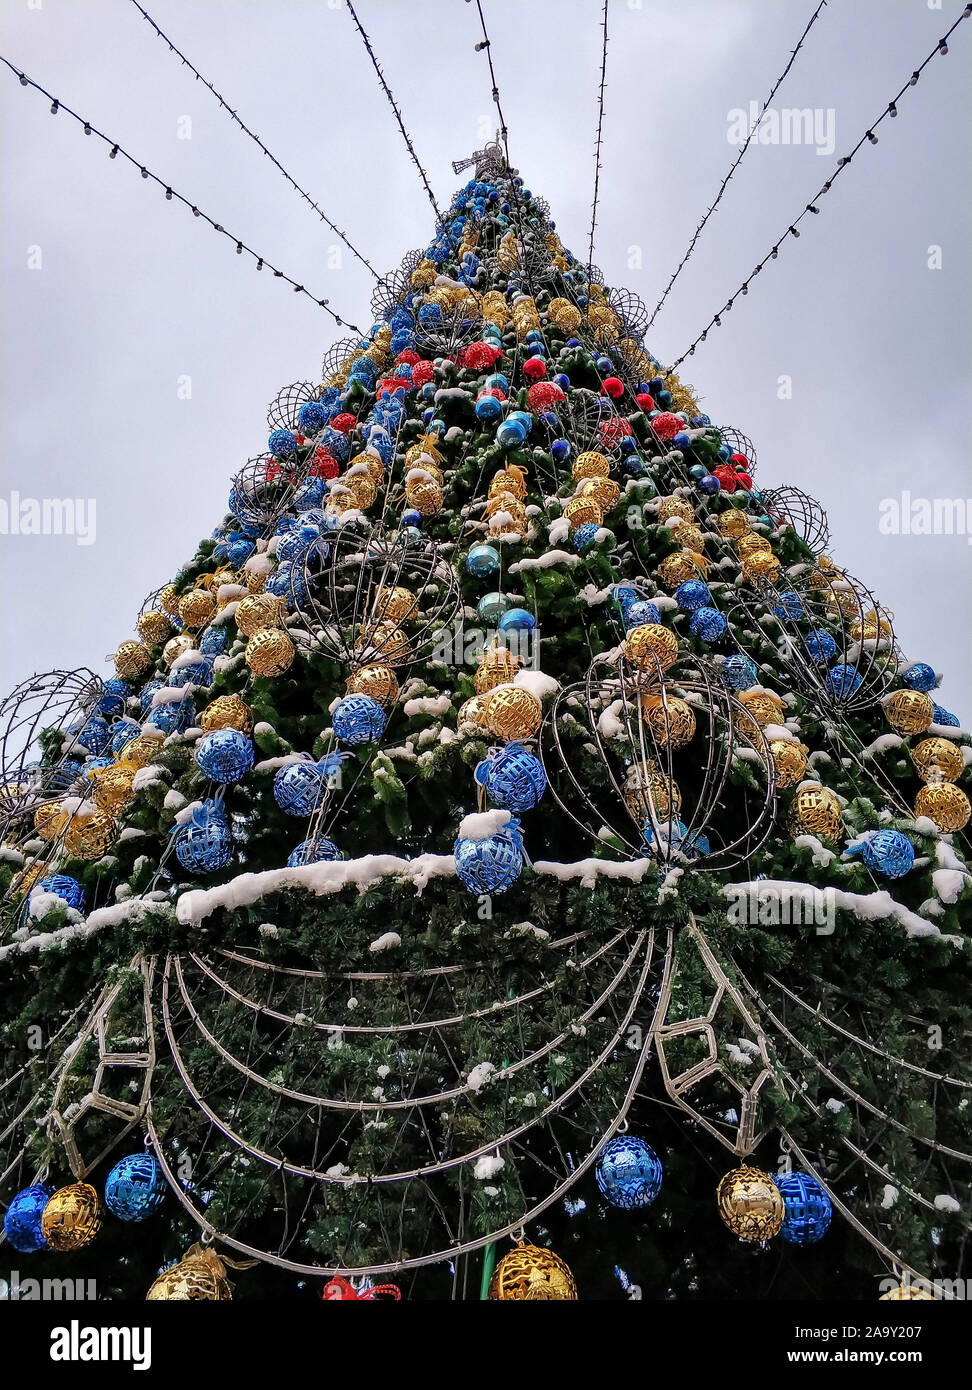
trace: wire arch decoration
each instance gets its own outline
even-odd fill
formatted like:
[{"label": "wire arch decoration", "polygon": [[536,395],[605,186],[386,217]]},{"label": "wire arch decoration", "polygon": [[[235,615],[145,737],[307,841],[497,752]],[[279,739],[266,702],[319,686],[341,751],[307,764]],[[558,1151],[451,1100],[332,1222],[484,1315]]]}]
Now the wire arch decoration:
[{"label": "wire arch decoration", "polygon": [[822,557],[821,563],[792,577],[791,587],[783,588],[765,579],[754,582],[759,596],[754,603],[741,593],[735,604],[744,611],[747,624],[755,624],[776,646],[778,658],[798,691],[821,712],[837,717],[872,706],[880,700],[897,676],[897,660],[893,616],[863,583]]},{"label": "wire arch decoration", "polygon": [[320,394],[319,387],[308,381],[301,381],[282,387],[268,408],[267,421],[268,427],[272,430],[279,429],[297,431],[300,408],[305,404],[318,401]]},{"label": "wire arch decoration", "polygon": [[477,338],[480,332],[482,319],[478,309],[472,311],[468,303],[445,304],[432,300],[421,306],[428,310],[439,309],[439,314],[431,321],[423,321],[420,307],[415,333],[417,347],[430,357],[453,357]]},{"label": "wire arch decoration", "polygon": [[[92,670],[84,667],[74,670],[57,670],[32,676],[18,685],[0,704],[0,838],[53,791],[65,791],[74,779],[69,773],[72,755],[70,734],[93,713],[103,692],[103,681]],[[65,739],[54,757],[40,747],[41,735],[48,730],[63,731]]]},{"label": "wire arch decoration", "polygon": [[564,435],[574,446],[577,454],[585,452],[600,452],[616,463],[620,458],[624,430],[619,415],[610,399],[586,388],[578,388],[568,391],[565,399],[555,403],[554,408]]},{"label": "wire arch decoration", "polygon": [[621,337],[628,337],[639,344],[643,343],[648,327],[649,309],[637,294],[622,287],[609,289],[606,302],[619,318],[622,324]]},{"label": "wire arch decoration", "polygon": [[[775,765],[766,737],[722,677],[719,668],[707,659],[684,657],[665,670],[653,653],[645,665],[634,667],[621,649],[594,659],[585,679],[560,691],[541,728],[541,755],[553,795],[562,811],[595,841],[612,844],[625,859],[654,857],[662,870],[675,865],[708,871],[722,870],[746,861],[767,838],[776,814]],[[758,768],[758,788],[733,784],[731,798],[725,794],[735,757],[744,757]],[[590,774],[584,772],[584,748],[595,747],[599,766]],[[692,747],[703,750],[702,759],[691,764]]]},{"label": "wire arch decoration", "polygon": [[421,250],[414,250],[407,253],[398,267],[387,273],[379,282],[373,290],[370,302],[372,314],[376,321],[384,320],[397,308],[402,306],[412,289],[411,276],[423,258]]},{"label": "wire arch decoration", "polygon": [[[545,947],[550,969],[529,966],[508,995],[485,1009],[479,976],[493,961],[399,972],[347,971],[284,968],[235,951],[168,957],[161,986],[161,1029],[168,1047],[156,1066],[147,1121],[150,1139],[171,1186],[199,1226],[238,1250],[301,1273],[380,1273],[443,1262],[510,1234],[566,1194],[625,1119],[650,1052],[657,1008],[650,985],[660,973],[672,936],[632,927],[604,937],[586,932],[562,936]],[[308,1225],[341,1216],[367,1234],[364,1259],[356,1260],[335,1240],[327,1267],[300,1259],[298,1210]],[[513,1176],[515,1213],[475,1215],[470,1198],[470,1178],[495,1164]],[[479,1028],[487,1014],[514,1021],[520,1052],[505,1068],[483,1069]],[[253,1198],[229,1212],[203,1199],[211,1178],[228,1164],[263,1181]],[[349,1047],[393,1062],[376,1095],[374,1075],[351,1079],[340,1054]],[[238,1099],[256,1089],[264,1098],[259,1122],[246,1120]],[[575,1038],[557,1084],[548,1081],[550,1059]],[[633,1026],[642,1029],[639,1049],[623,1045]],[[181,1178],[180,1153],[190,1153],[192,1178]],[[537,1097],[535,1107],[517,1103],[525,1091]],[[484,1106],[484,1084],[493,1089],[494,1103]]]},{"label": "wire arch decoration", "polygon": [[741,454],[746,458],[748,466],[746,471],[750,477],[755,477],[757,465],[757,458],[755,446],[748,436],[734,427],[721,425],[716,427],[725,445],[735,454]]},{"label": "wire arch decoration", "polygon": [[499,269],[509,274],[521,276],[529,289],[536,280],[544,276],[551,264],[553,254],[548,244],[549,233],[546,226],[532,226],[527,225],[508,230],[496,247],[495,260]]},{"label": "wire arch decoration", "polygon": [[325,353],[322,362],[322,384],[343,384],[348,370],[356,357],[364,352],[370,345],[368,341],[359,337],[350,337],[336,341]]},{"label": "wire arch decoration", "polygon": [[433,544],[414,546],[401,534],[386,536],[377,527],[366,533],[345,526],[315,542],[304,556],[303,585],[295,600],[296,613],[304,623],[316,645],[332,657],[356,668],[373,663],[401,667],[430,654],[452,629],[461,610],[461,594],[455,570]]},{"label": "wire arch decoration", "polygon": [[821,503],[798,487],[791,485],[782,485],[762,492],[760,497],[766,512],[777,527],[785,525],[790,526],[816,556],[822,555],[829,547],[831,538],[828,517],[826,511]]},{"label": "wire arch decoration", "polygon": [[310,460],[300,462],[295,455],[287,460],[268,455],[259,455],[247,461],[242,470],[233,477],[229,499],[229,511],[240,525],[256,533],[270,531],[283,514],[291,508],[295,491],[309,474],[312,464]]}]

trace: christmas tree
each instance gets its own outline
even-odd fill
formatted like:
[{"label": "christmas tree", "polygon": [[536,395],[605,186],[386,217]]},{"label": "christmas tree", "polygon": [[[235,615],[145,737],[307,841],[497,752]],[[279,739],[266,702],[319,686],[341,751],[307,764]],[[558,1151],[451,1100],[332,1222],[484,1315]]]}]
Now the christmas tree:
[{"label": "christmas tree", "polygon": [[825,511],[796,486],[760,491],[751,441],[705,416],[692,388],[650,356],[645,307],[563,246],[544,200],[528,190],[497,142],[485,148],[425,247],[377,285],[371,332],[332,345],[321,376],[283,389],[269,411],[269,446],[234,472],[226,518],[169,583],[145,601],[106,681],[87,670],[34,678],[4,702],[2,1014],[6,1077],[0,1091],[5,1235],[27,1269],[97,1277],[102,1297],[229,1297],[356,1296],[393,1283],[407,1298],[862,1296],[959,1277],[969,1212],[969,875],[963,863],[969,737],[934,699],[936,672],[904,657],[887,610],[829,551]]}]

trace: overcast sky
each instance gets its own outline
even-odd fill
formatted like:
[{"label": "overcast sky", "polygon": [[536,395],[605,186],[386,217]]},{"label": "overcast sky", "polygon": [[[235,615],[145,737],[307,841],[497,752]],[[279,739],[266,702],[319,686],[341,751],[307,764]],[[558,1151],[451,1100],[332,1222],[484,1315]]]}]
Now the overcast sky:
[{"label": "overcast sky", "polygon": [[[2,232],[2,498],[95,498],[96,543],[60,536],[0,536],[1,692],[37,670],[85,665],[109,675],[106,657],[131,631],[144,595],[168,580],[224,514],[230,475],[266,445],[266,406],[286,382],[319,378],[322,353],[341,333],[315,305],[264,273],[197,220],[4,70],[0,72],[0,228]],[[970,63],[972,21],[967,21],[851,168],[684,370],[714,421],[739,427],[757,444],[760,485],[792,481],[818,497],[830,511],[834,557],[867,582],[893,612],[904,651],[945,673],[937,701],[972,721],[970,537],[880,534],[882,499],[970,498]],[[763,101],[815,7],[815,0],[611,0],[601,203],[595,255],[607,278],[655,303],[734,156],[731,111]],[[129,0],[0,0],[0,51],[259,252],[366,328],[372,277],[347,254],[334,266],[333,236],[157,37]],[[344,4],[326,0],[146,0],[145,7],[380,272],[431,239],[432,212]],[[832,111],[837,151],[821,155],[813,144],[752,146],[647,340],[659,360],[674,360],[764,254],[962,10],[961,0],[829,0],[773,105],[819,110],[823,142]],[[600,0],[484,0],[514,162],[532,190],[544,194],[566,245],[586,254],[600,52]],[[459,183],[450,162],[473,151],[495,124],[474,6],[459,0],[360,0],[359,8],[441,206]]]}]

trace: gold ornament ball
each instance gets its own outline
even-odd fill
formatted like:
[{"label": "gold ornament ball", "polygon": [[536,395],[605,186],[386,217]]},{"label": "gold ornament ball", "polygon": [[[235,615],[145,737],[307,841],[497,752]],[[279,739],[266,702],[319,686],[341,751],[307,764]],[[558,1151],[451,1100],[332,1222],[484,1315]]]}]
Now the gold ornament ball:
[{"label": "gold ornament ball", "polygon": [[509,741],[529,739],[535,736],[542,722],[543,712],[540,700],[528,690],[515,687],[501,687],[488,694],[485,701],[485,721],[487,729],[494,737]]},{"label": "gold ornament ball", "polygon": [[154,645],[168,639],[172,632],[172,625],[170,617],[165,613],[160,611],[150,610],[140,616],[137,622],[137,629],[140,636],[147,643]]},{"label": "gold ornament ball", "polygon": [[762,1243],[777,1235],[781,1228],[785,1212],[783,1198],[773,1178],[767,1173],[754,1166],[743,1165],[726,1173],[718,1185],[717,1198],[719,1214],[730,1231],[740,1239],[753,1243]]},{"label": "gold ornament ball", "polygon": [[808,751],[805,745],[796,740],[775,740],[769,744],[775,768],[775,785],[780,788],[790,788],[799,784],[804,777],[807,765]]},{"label": "gold ornament ball", "polygon": [[168,584],[161,589],[158,598],[159,606],[164,612],[173,617],[178,616],[178,605],[181,597],[174,584]]},{"label": "gold ornament ball", "polygon": [[161,747],[163,741],[163,737],[156,737],[143,733],[126,743],[119,756],[119,764],[124,765],[131,765],[137,769],[149,765]]},{"label": "gold ornament ball", "polygon": [[96,804],[100,809],[110,813],[118,811],[132,799],[134,794],[132,785],[137,769],[131,764],[117,763],[99,771],[95,777],[93,797]]},{"label": "gold ornament ball", "polygon": [[683,522],[673,529],[674,538],[681,544],[684,549],[700,553],[704,552],[705,536],[699,527],[693,523]]},{"label": "gold ornament ball", "polygon": [[105,811],[98,810],[87,816],[75,816],[66,830],[64,844],[68,854],[81,859],[91,861],[101,858],[109,849],[115,838],[116,826],[113,817]]},{"label": "gold ornament ball", "polygon": [[383,664],[396,664],[405,660],[409,653],[409,644],[407,635],[400,627],[390,622],[379,622],[365,631],[356,647],[358,651],[365,652],[374,657],[380,657]]},{"label": "gold ornament ball", "polygon": [[215,614],[216,604],[212,594],[204,588],[197,588],[184,595],[179,602],[179,616],[186,628],[190,630],[198,630],[207,624]]},{"label": "gold ornament ball", "polygon": [[843,822],[840,802],[833,792],[819,784],[811,783],[803,787],[797,792],[790,810],[789,826],[791,835],[795,837],[806,834],[836,841],[843,835]]},{"label": "gold ornament ball", "polygon": [[281,616],[281,601],[279,597],[269,593],[256,593],[242,599],[236,608],[235,619],[238,630],[248,638],[261,628],[273,627],[279,623]]},{"label": "gold ornament ball", "polygon": [[669,496],[661,499],[658,509],[657,515],[659,523],[664,524],[676,516],[686,522],[691,523],[695,521],[694,508],[689,500],[680,496]]},{"label": "gold ornament ball", "polygon": [[689,579],[706,578],[711,564],[706,557],[694,551],[682,549],[667,556],[660,562],[657,575],[666,588],[673,591]]},{"label": "gold ornament ball", "polygon": [[674,780],[670,779],[653,766],[645,768],[635,764],[627,772],[624,787],[624,799],[629,812],[640,827],[650,818],[652,807],[658,821],[664,821],[681,810],[682,799],[680,790]]},{"label": "gold ornament ball", "polygon": [[952,833],[963,829],[969,821],[972,808],[966,793],[952,782],[943,781],[928,783],[920,789],[915,801],[915,817],[925,816],[931,819],[942,833]]},{"label": "gold ornament ball", "polygon": [[270,677],[281,675],[291,666],[295,656],[295,646],[288,634],[280,629],[264,628],[257,630],[249,639],[245,652],[245,662],[256,676]]},{"label": "gold ornament ball", "polygon": [[567,336],[573,335],[580,326],[583,317],[581,311],[569,301],[563,298],[556,298],[550,301],[547,310],[548,319]]},{"label": "gold ornament ball", "polygon": [[768,580],[773,583],[779,578],[781,571],[781,566],[777,557],[770,551],[759,550],[745,557],[742,566],[742,578],[749,580]]},{"label": "gold ornament ball", "polygon": [[960,776],[964,766],[962,753],[959,747],[946,738],[935,736],[922,740],[910,753],[919,776],[926,782],[948,781],[953,782]]},{"label": "gold ornament ball", "polygon": [[[495,324],[502,329],[509,320],[509,310],[505,295],[500,291],[494,290],[486,293],[483,297],[481,309],[484,319]],[[568,301],[559,301],[565,303]]]},{"label": "gold ornament ball", "polygon": [[44,840],[56,839],[66,828],[71,818],[69,813],[61,809],[59,803],[55,802],[43,803],[34,813],[34,828],[37,834]]},{"label": "gold ornament ball", "polygon": [[207,733],[226,728],[235,729],[247,735],[251,734],[253,726],[253,717],[251,708],[239,695],[232,694],[217,697],[202,712],[200,718],[200,727]]},{"label": "gold ornament ball", "polygon": [[39,881],[50,872],[50,866],[42,861],[30,864],[24,867],[12,882],[10,891],[17,895],[28,895]]},{"label": "gold ornament ball", "polygon": [[194,1244],[176,1264],[162,1272],[150,1287],[145,1301],[228,1301],[232,1299],[232,1286],[227,1277],[225,1265],[211,1248]]},{"label": "gold ornament ball", "polygon": [[909,689],[895,691],[884,703],[884,713],[892,727],[899,734],[913,734],[923,732],[934,722],[934,708],[932,700],[926,693]]},{"label": "gold ornament ball", "polygon": [[185,634],[179,634],[168,641],[163,649],[162,658],[165,665],[169,668],[180,657],[189,651],[194,650],[195,644],[193,638]]},{"label": "gold ornament ball", "polygon": [[514,465],[507,465],[504,469],[495,474],[490,484],[489,492],[491,496],[507,492],[521,501],[526,497],[527,491],[526,477],[524,470]]},{"label": "gold ornament ball", "polygon": [[406,472],[415,466],[420,466],[427,471],[430,460],[435,466],[442,463],[443,457],[436,444],[438,436],[434,434],[427,434],[414,444],[409,447],[405,455],[405,462]]},{"label": "gold ornament ball", "polygon": [[116,672],[123,679],[137,678],[146,672],[152,665],[152,660],[150,652],[142,643],[132,640],[123,642],[116,651],[114,658]]},{"label": "gold ornament ball", "polygon": [[485,696],[477,695],[465,701],[458,711],[458,724],[468,723],[473,725],[478,729],[485,731]]},{"label": "gold ornament ball", "polygon": [[671,667],[678,655],[678,640],[671,630],[659,624],[644,624],[630,630],[624,639],[623,648],[625,658],[636,669],[652,672],[665,671]]},{"label": "gold ornament ball", "polygon": [[378,455],[364,452],[353,457],[349,466],[349,471],[362,464],[371,478],[377,485],[384,479],[384,466],[381,459]]},{"label": "gold ornament ball", "polygon": [[375,599],[373,615],[377,621],[384,621],[397,625],[415,615],[418,606],[416,596],[407,588],[395,586],[380,588]]},{"label": "gold ornament ball", "polygon": [[578,455],[572,466],[572,475],[575,480],[580,481],[599,477],[608,478],[610,474],[610,463],[606,456],[596,451],[584,451]]},{"label": "gold ornament ball", "polygon": [[784,707],[782,699],[769,691],[760,691],[751,690],[741,692],[738,698],[761,729],[770,724],[782,725],[784,714]]},{"label": "gold ornament ball", "polygon": [[378,664],[369,664],[358,669],[347,679],[346,694],[360,694],[369,696],[384,707],[394,704],[398,699],[399,685],[394,672],[390,666]]},{"label": "gold ornament ball", "polygon": [[899,1285],[895,1288],[880,1296],[879,1301],[935,1301],[933,1293],[929,1290],[923,1289],[920,1285],[907,1284]]},{"label": "gold ornament ball", "polygon": [[603,521],[603,511],[594,498],[577,495],[573,497],[564,504],[562,513],[564,518],[568,520],[572,532],[582,526],[589,524],[601,525]]},{"label": "gold ornament ball", "polygon": [[70,1252],[88,1245],[97,1235],[101,1225],[101,1214],[98,1193],[94,1187],[84,1182],[77,1182],[61,1188],[52,1194],[43,1211],[41,1219],[41,1230],[49,1248],[61,1252]]},{"label": "gold ornament ball", "polygon": [[522,663],[519,658],[503,647],[492,647],[487,649],[475,674],[474,683],[477,694],[484,695],[499,685],[511,683]]},{"label": "gold ornament ball", "polygon": [[750,523],[746,514],[740,510],[734,508],[721,514],[718,519],[719,530],[724,537],[736,540],[750,532]]},{"label": "gold ornament ball", "polygon": [[767,537],[754,533],[749,533],[739,538],[736,544],[737,552],[742,558],[761,551],[772,553],[772,547]]},{"label": "gold ornament ball", "polygon": [[567,1264],[553,1252],[539,1247],[523,1244],[508,1253],[497,1265],[489,1287],[488,1298],[497,1301],[577,1301],[577,1290],[575,1280]]},{"label": "gold ornament ball", "polygon": [[240,581],[246,587],[250,594],[262,593],[265,588],[269,571],[245,568],[240,574]]},{"label": "gold ornament ball", "polygon": [[373,504],[377,497],[377,486],[372,477],[367,474],[356,474],[345,479],[345,483],[353,505],[356,509],[365,510]]},{"label": "gold ornament ball", "polygon": [[621,496],[621,489],[613,479],[600,477],[586,480],[581,484],[579,495],[585,497],[593,497],[606,516],[616,506]]},{"label": "gold ornament ball", "polygon": [[680,748],[692,740],[696,730],[696,718],[689,704],[676,696],[663,698],[660,694],[642,697],[641,705],[645,720],[655,741],[662,747]]},{"label": "gold ornament ball", "polygon": [[442,487],[430,479],[419,479],[406,486],[406,499],[409,505],[419,511],[423,516],[430,515],[439,509],[442,504],[444,494]]}]

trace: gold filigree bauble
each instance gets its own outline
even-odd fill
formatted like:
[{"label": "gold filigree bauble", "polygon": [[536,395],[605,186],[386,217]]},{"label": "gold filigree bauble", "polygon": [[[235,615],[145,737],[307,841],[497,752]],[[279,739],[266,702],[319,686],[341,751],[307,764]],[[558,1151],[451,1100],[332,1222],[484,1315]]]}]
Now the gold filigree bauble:
[{"label": "gold filigree bauble", "polygon": [[578,455],[573,464],[571,470],[573,478],[578,481],[595,478],[607,478],[610,474],[610,463],[606,456],[596,451],[584,451]]},{"label": "gold filigree bauble", "polygon": [[750,522],[748,516],[743,511],[733,508],[719,515],[717,519],[720,533],[728,539],[737,540],[750,532]]},{"label": "gold filigree bauble", "polygon": [[488,1299],[496,1301],[577,1301],[577,1290],[575,1280],[567,1264],[552,1251],[522,1243],[504,1257],[497,1266],[489,1286]]},{"label": "gold filigree bauble", "polygon": [[740,693],[738,698],[761,728],[771,724],[782,725],[784,716],[784,707],[782,699],[771,692],[763,690],[748,690]]},{"label": "gold filigree bauble", "polygon": [[[245,586],[250,594],[257,594],[264,591],[269,573],[269,568],[263,569],[252,569],[244,567],[239,576],[241,584]],[[265,561],[265,557],[260,556],[261,560]]]},{"label": "gold filigree bauble", "polygon": [[167,642],[163,648],[162,659],[165,665],[169,668],[177,660],[187,652],[195,649],[195,640],[187,634],[178,634]]},{"label": "gold filigree bauble", "polygon": [[949,740],[938,735],[923,740],[911,750],[911,756],[916,769],[923,781],[928,783],[943,781],[953,782],[961,775],[964,765],[963,756],[960,748]]},{"label": "gold filigree bauble", "polygon": [[526,496],[527,492],[526,475],[523,469],[515,465],[508,465],[494,475],[489,485],[489,496],[507,493],[522,501]]},{"label": "gold filigree bauble", "polygon": [[883,707],[885,716],[892,727],[898,734],[909,735],[924,732],[934,721],[934,705],[928,694],[916,690],[904,689],[892,693],[885,701]]},{"label": "gold filigree bauble", "polygon": [[934,1296],[930,1289],[924,1289],[919,1285],[908,1284],[897,1286],[881,1296],[878,1301],[935,1301]]},{"label": "gold filigree bauble", "polygon": [[117,829],[114,819],[107,811],[97,810],[88,815],[75,815],[66,831],[64,840],[65,850],[69,855],[88,861],[98,860],[108,851],[115,839]]},{"label": "gold filigree bauble", "polygon": [[424,516],[431,515],[441,507],[444,495],[442,487],[431,478],[425,479],[420,478],[413,481],[406,486],[406,499],[409,505],[417,510]]},{"label": "gold filigree bauble", "polygon": [[418,607],[417,599],[409,589],[399,586],[387,586],[379,589],[374,602],[372,613],[375,621],[384,621],[397,625],[415,615]]},{"label": "gold filigree bauble", "polygon": [[362,466],[368,475],[376,485],[382,483],[384,476],[384,466],[380,457],[376,454],[364,452],[358,454],[351,460],[348,471]]},{"label": "gold filigree bauble", "polygon": [[117,763],[95,772],[94,779],[93,798],[98,808],[111,814],[117,812],[134,797],[133,782],[137,770],[132,764]]},{"label": "gold filigree bauble", "polygon": [[583,316],[580,310],[573,304],[565,298],[553,298],[547,308],[547,317],[565,336],[573,336],[581,324]]},{"label": "gold filigree bauble", "polygon": [[686,701],[674,696],[663,697],[659,694],[650,694],[642,697],[641,704],[644,719],[656,743],[661,747],[681,748],[691,741],[696,731],[696,717]]},{"label": "gold filigree bauble", "polygon": [[205,733],[227,728],[237,730],[249,736],[253,728],[253,716],[251,708],[238,694],[220,695],[206,706],[200,716],[200,726]]},{"label": "gold filigree bauble", "polygon": [[487,649],[475,674],[474,683],[477,694],[484,695],[499,685],[512,682],[522,663],[521,659],[505,648],[493,646]]},{"label": "gold filigree bauble", "polygon": [[856,619],[860,619],[860,604],[857,596],[853,590],[846,588],[834,589],[827,593],[825,600],[825,610],[829,616]]},{"label": "gold filigree bauble", "polygon": [[694,523],[683,522],[672,528],[673,538],[685,549],[698,553],[703,553],[706,537],[702,530]]},{"label": "gold filigree bauble", "polygon": [[151,652],[140,642],[132,640],[121,643],[114,656],[115,669],[119,677],[126,679],[137,679],[152,667]]},{"label": "gold filigree bauble", "polygon": [[717,1199],[719,1214],[730,1231],[741,1240],[760,1244],[776,1236],[781,1229],[785,1212],[783,1198],[773,1178],[761,1169],[750,1165],[743,1165],[725,1174],[717,1187]]},{"label": "gold filigree bauble", "polygon": [[503,686],[490,692],[485,698],[485,721],[487,729],[494,737],[508,741],[520,741],[533,738],[539,729],[543,716],[541,701],[527,689]]},{"label": "gold filigree bauble", "polygon": [[660,624],[645,624],[629,630],[624,640],[623,649],[626,660],[638,670],[652,672],[667,671],[678,657],[678,639],[672,631]]},{"label": "gold filigree bauble", "polygon": [[661,499],[658,507],[657,516],[659,523],[664,524],[674,517],[678,517],[683,521],[690,523],[695,522],[695,513],[691,502],[680,496],[668,496]]},{"label": "gold filigree bauble", "polygon": [[590,303],[587,312],[588,321],[597,329],[606,329],[613,334],[612,340],[617,340],[620,321],[617,315],[609,305],[601,303]]},{"label": "gold filigree bauble", "polygon": [[358,510],[366,510],[375,503],[378,493],[378,489],[374,480],[370,475],[363,473],[349,476],[344,479],[344,483],[348,490],[347,494],[351,500],[351,505]]},{"label": "gold filigree bauble", "polygon": [[481,305],[481,312],[484,319],[503,329],[509,321],[509,308],[503,291],[493,290],[486,293],[483,297]]},{"label": "gold filigree bauble", "polygon": [[681,792],[676,782],[663,774],[655,767],[643,768],[636,764],[627,771],[623,793],[626,806],[639,827],[643,827],[646,820],[650,820],[652,807],[657,821],[667,820],[672,813],[678,814],[682,804]]},{"label": "gold filigree bauble", "polygon": [[164,740],[163,735],[153,736],[144,732],[125,744],[119,756],[118,762],[123,765],[131,765],[137,769],[149,765],[160,749]]},{"label": "gold filigree bauble", "polygon": [[466,700],[460,708],[458,714],[458,725],[460,726],[466,723],[471,724],[478,729],[485,731],[485,696],[477,695]]},{"label": "gold filigree bauble", "polygon": [[775,768],[775,783],[778,788],[790,788],[799,784],[805,776],[809,752],[808,748],[797,740],[781,740],[773,740],[769,745]]},{"label": "gold filigree bauble", "polygon": [[968,824],[972,810],[969,800],[963,790],[950,781],[930,782],[919,790],[915,802],[915,817],[928,816],[942,833],[951,833],[961,830]]},{"label": "gold filigree bauble", "polygon": [[239,632],[248,637],[253,635],[258,629],[276,626],[282,618],[282,601],[278,596],[268,593],[249,594],[238,603],[235,613],[235,621]]},{"label": "gold filigree bauble", "polygon": [[256,676],[273,677],[283,674],[291,665],[294,659],[296,650],[293,641],[284,630],[269,628],[257,629],[249,639],[245,652],[245,662]]},{"label": "gold filigree bauble", "polygon": [[605,516],[620,502],[621,490],[619,486],[613,479],[600,477],[586,480],[580,484],[579,495],[585,497],[592,497],[597,503]]},{"label": "gold filigree bauble", "polygon": [[399,691],[399,683],[391,667],[379,664],[370,664],[359,668],[351,674],[346,683],[346,693],[367,695],[385,708],[397,702]]},{"label": "gold filigree bauble", "polygon": [[400,663],[408,656],[409,646],[407,634],[398,626],[390,622],[379,622],[368,627],[356,644],[356,652],[366,652],[371,657],[380,656],[385,663],[394,664]]},{"label": "gold filigree bauble", "polygon": [[413,270],[410,278],[412,287],[417,290],[422,290],[433,284],[438,273],[435,263],[425,258]]},{"label": "gold filigree bauble", "polygon": [[781,575],[781,567],[779,559],[770,551],[758,550],[744,558],[740,572],[743,579],[750,581],[766,580],[770,582],[776,582]]},{"label": "gold filigree bauble", "polygon": [[35,831],[41,839],[48,841],[58,838],[65,830],[71,819],[70,813],[62,809],[57,801],[41,804],[35,811],[33,821]]},{"label": "gold filigree bauble", "polygon": [[526,509],[524,504],[511,494],[506,493],[488,500],[485,512],[490,519],[489,531],[491,535],[522,533],[526,527]]},{"label": "gold filigree bauble", "polygon": [[710,568],[710,562],[705,556],[690,550],[681,550],[672,553],[663,559],[658,568],[658,576],[661,581],[670,591],[674,591],[683,583],[689,580],[699,578],[706,579]]},{"label": "gold filigree bauble", "polygon": [[44,861],[27,864],[17,875],[11,883],[10,892],[16,896],[25,896],[29,894],[42,878],[50,872],[50,867]]},{"label": "gold filigree bauble", "polygon": [[434,434],[426,434],[407,449],[405,456],[405,467],[406,473],[413,468],[417,467],[428,468],[430,462],[437,467],[444,461],[443,456],[437,446],[438,435]]},{"label": "gold filigree bauble", "polygon": [[770,541],[765,537],[759,534],[751,532],[739,538],[736,544],[737,553],[743,558],[760,551],[772,553],[772,547]]},{"label": "gold filigree bauble", "polygon": [[808,834],[818,838],[836,841],[842,837],[844,829],[840,802],[831,790],[817,783],[806,783],[796,792],[789,814],[788,827],[792,838]]},{"label": "gold filigree bauble", "polygon": [[211,1248],[197,1244],[191,1247],[179,1261],[159,1275],[148,1290],[145,1301],[231,1301],[233,1287],[227,1277],[225,1264]]},{"label": "gold filigree bauble", "polygon": [[178,606],[181,596],[174,584],[168,584],[159,592],[158,599],[159,606],[164,612],[173,617],[178,616]]},{"label": "gold filigree bauble", "polygon": [[167,640],[172,633],[172,623],[170,617],[162,611],[150,610],[139,617],[136,624],[139,635],[147,644],[153,645]]},{"label": "gold filigree bauble", "polygon": [[216,604],[212,594],[204,588],[196,588],[181,598],[179,604],[179,617],[187,629],[194,631],[203,627],[212,619],[216,610]]},{"label": "gold filigree bauble", "polygon": [[97,1190],[88,1183],[76,1182],[54,1192],[44,1208],[41,1219],[41,1231],[49,1248],[59,1252],[70,1252],[83,1248],[96,1238],[101,1225],[101,1210]]},{"label": "gold filigree bauble", "polygon": [[581,496],[576,496],[564,503],[562,515],[568,522],[572,532],[584,525],[591,524],[599,526],[603,523],[603,511],[594,498]]}]

